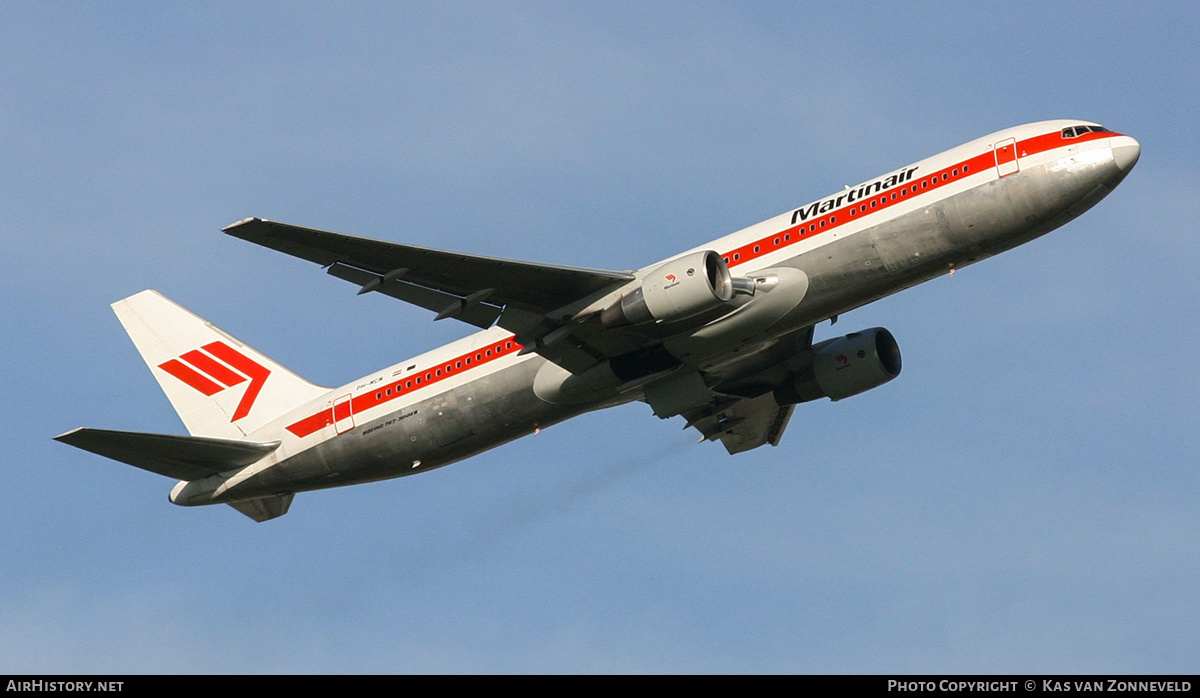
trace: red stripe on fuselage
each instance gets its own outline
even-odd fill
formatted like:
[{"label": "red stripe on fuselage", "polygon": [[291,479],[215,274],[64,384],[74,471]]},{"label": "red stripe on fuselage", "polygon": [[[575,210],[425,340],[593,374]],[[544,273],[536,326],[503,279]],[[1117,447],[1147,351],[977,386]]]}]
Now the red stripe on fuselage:
[{"label": "red stripe on fuselage", "polygon": [[[980,154],[935,172],[890,188],[781,231],[721,254],[729,266],[736,266],[841,226],[909,199],[923,195],[965,177],[995,170],[994,151],[990,148]],[[357,414],[498,358],[518,351],[523,347],[510,336],[484,348],[457,357],[438,366],[411,373],[406,377],[357,396],[351,400],[353,414]],[[1026,139],[1017,143],[1018,158],[1022,158],[1066,145],[1121,135],[1113,132],[1089,133],[1073,138],[1063,138],[1060,130]],[[288,431],[302,438],[334,423],[332,405],[286,427]]]},{"label": "red stripe on fuselage", "polygon": [[[358,414],[411,393],[495,360],[501,357],[518,352],[522,347],[511,335],[480,348],[418,371],[413,371],[404,377],[355,396],[350,403],[352,414]],[[287,426],[288,431],[302,438],[334,423],[333,410],[332,406]]]},{"label": "red stripe on fuselage", "polygon": [[[851,222],[899,203],[930,192],[968,176],[995,170],[996,165],[994,151],[990,148],[985,152],[921,177],[887,189],[839,207],[786,229],[741,246],[721,255],[730,267],[741,265],[770,253],[835,229]],[[1091,132],[1070,138],[1063,138],[1061,129],[1017,142],[1018,159],[1068,145],[1122,135],[1112,132]],[[815,203],[828,202],[830,196]],[[911,168],[906,167],[898,172],[903,172]]]}]

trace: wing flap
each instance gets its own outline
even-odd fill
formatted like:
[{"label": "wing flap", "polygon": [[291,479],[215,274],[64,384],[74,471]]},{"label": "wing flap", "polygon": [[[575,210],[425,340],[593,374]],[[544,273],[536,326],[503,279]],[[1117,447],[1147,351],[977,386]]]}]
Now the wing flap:
[{"label": "wing flap", "polygon": [[54,438],[60,442],[152,472],[179,480],[193,480],[245,466],[257,461],[274,451],[280,445],[278,441],[263,443],[201,437],[82,428],[77,428]]},{"label": "wing flap", "polygon": [[328,274],[358,284],[367,290],[374,290],[429,310],[439,313],[439,320],[448,310],[457,309],[451,316],[485,330],[492,326],[503,309],[490,303],[480,302],[467,304],[465,298],[448,293],[410,283],[398,278],[387,279],[381,276],[337,262],[329,267]]},{"label": "wing flap", "polygon": [[688,425],[697,428],[706,440],[720,440],[731,455],[753,449],[766,444],[774,446],[778,444],[794,410],[794,405],[779,406],[771,393],[753,398],[744,398],[718,405],[707,413],[684,413],[689,419]]}]

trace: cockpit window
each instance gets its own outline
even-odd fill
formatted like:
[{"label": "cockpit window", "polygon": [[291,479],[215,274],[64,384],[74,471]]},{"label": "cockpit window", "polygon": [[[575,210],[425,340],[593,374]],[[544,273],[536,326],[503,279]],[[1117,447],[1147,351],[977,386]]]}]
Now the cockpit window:
[{"label": "cockpit window", "polygon": [[1090,132],[1105,133],[1112,131],[1102,126],[1079,125],[1062,129],[1062,138],[1074,138]]}]

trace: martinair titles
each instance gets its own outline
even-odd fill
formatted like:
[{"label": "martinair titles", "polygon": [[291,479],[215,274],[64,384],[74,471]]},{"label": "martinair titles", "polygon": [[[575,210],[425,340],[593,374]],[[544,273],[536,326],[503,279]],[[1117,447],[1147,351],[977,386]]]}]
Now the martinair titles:
[{"label": "martinair titles", "polygon": [[911,178],[917,167],[913,167],[863,185],[856,188],[850,188],[844,193],[822,201],[815,202],[804,208],[798,209],[793,212],[791,221],[793,225],[800,221],[804,221],[819,214],[826,213],[842,205],[843,200],[848,204],[906,181]]}]

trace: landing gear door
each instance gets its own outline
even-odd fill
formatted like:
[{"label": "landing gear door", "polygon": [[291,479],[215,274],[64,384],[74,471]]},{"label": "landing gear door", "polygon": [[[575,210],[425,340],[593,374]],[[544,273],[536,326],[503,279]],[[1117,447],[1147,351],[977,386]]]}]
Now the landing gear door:
[{"label": "landing gear door", "polygon": [[1001,178],[1019,171],[1015,138],[1008,138],[1008,139],[995,143],[994,148],[995,161],[998,173]]},{"label": "landing gear door", "polygon": [[355,425],[353,416],[352,405],[352,395],[348,394],[335,399],[333,406],[333,416],[335,429],[338,434],[344,433],[353,429]]}]

